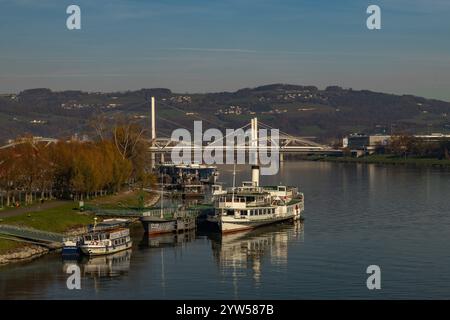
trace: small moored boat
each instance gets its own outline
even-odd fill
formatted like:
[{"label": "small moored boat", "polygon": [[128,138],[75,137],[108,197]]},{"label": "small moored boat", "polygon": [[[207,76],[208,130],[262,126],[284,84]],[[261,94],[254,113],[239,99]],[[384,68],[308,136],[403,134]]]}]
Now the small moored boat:
[{"label": "small moored boat", "polygon": [[63,245],[62,254],[63,258],[67,258],[68,259],[73,258],[77,258],[81,252],[79,246],[81,239],[80,237],[72,237],[68,238],[64,238],[63,241]]},{"label": "small moored boat", "polygon": [[89,256],[110,254],[128,249],[132,247],[132,241],[130,235],[130,230],[126,226],[128,221],[124,219],[112,219],[110,220],[106,220],[99,224],[94,224],[93,229],[83,236],[79,247],[83,254],[91,255]]}]

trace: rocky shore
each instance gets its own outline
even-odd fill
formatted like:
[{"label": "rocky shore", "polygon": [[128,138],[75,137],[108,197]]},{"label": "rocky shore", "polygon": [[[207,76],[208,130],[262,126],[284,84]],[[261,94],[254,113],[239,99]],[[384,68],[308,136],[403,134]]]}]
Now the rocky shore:
[{"label": "rocky shore", "polygon": [[[8,252],[4,254],[0,255],[0,265],[3,265],[12,263],[29,261],[40,257],[52,251],[45,247],[39,245],[31,244],[27,244],[15,249],[13,249]],[[75,236],[83,234],[87,232],[87,227],[85,226],[77,228],[70,230],[63,235],[67,236]]]},{"label": "rocky shore", "polygon": [[41,256],[48,253],[50,249],[37,245],[28,245],[12,250],[6,254],[0,255],[0,265],[31,260],[32,260]]}]

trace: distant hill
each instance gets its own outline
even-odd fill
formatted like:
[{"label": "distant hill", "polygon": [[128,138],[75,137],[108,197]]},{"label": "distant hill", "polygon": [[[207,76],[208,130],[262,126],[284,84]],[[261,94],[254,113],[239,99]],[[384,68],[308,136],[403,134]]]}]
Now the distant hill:
[{"label": "distant hill", "polygon": [[149,101],[151,96],[157,97],[157,134],[168,136],[173,129],[180,127],[192,127],[193,120],[203,119],[204,127],[237,128],[249,122],[250,118],[257,116],[262,122],[294,135],[314,136],[321,141],[329,141],[352,132],[383,133],[413,133],[450,132],[450,103],[442,101],[407,95],[395,95],[364,90],[360,91],[333,86],[320,91],[317,87],[282,84],[273,84],[252,88],[241,89],[235,92],[224,92],[200,94],[180,94],[164,88],[146,89],[134,91],[103,93],[96,92],[66,91],[54,92],[48,89],[30,89],[17,94],[0,94],[0,142],[20,135],[29,134],[50,137],[67,137],[75,134],[93,136],[92,120],[100,115],[111,123],[117,117],[130,117],[148,127],[150,126],[150,112]]}]

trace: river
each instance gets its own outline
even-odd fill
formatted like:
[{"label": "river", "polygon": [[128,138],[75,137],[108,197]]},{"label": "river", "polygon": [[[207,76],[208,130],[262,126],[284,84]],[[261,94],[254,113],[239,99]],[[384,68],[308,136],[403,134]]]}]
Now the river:
[{"label": "river", "polygon": [[[143,237],[143,228],[139,225],[134,226],[132,231],[134,243],[132,250],[110,256],[75,262],[63,262],[59,254],[50,254],[31,262],[0,267],[0,299],[349,299],[353,298],[382,299],[450,298],[450,171],[439,169],[300,161],[283,163],[278,175],[262,177],[262,183],[296,185],[304,192],[306,200],[304,218],[301,223],[285,223],[223,237],[211,232],[188,233],[177,237],[171,235],[148,240]],[[81,271],[81,290],[67,290],[66,281],[69,275],[65,271],[71,263],[79,264]],[[381,270],[381,290],[368,290],[366,284],[367,277],[366,268],[370,265],[378,265]],[[237,181],[248,180],[251,174],[247,168],[238,167]],[[225,167],[221,171],[220,181],[231,182],[232,168]]]}]

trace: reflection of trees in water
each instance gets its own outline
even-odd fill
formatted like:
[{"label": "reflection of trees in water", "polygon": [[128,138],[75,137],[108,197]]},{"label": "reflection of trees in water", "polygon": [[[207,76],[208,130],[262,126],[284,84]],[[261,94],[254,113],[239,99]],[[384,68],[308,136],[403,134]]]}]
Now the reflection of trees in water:
[{"label": "reflection of trees in water", "polygon": [[[36,298],[36,293],[43,292],[49,288],[58,284],[58,279],[50,272],[46,272],[49,267],[45,264],[41,264],[36,268],[36,261],[24,261],[0,267],[0,299],[19,299]],[[40,262],[46,262],[52,259],[52,255],[48,255],[40,258]]]},{"label": "reflection of trees in water", "polygon": [[252,271],[254,281],[258,284],[260,280],[262,269],[261,262],[264,257],[268,257],[271,264],[277,266],[286,266],[288,259],[288,245],[290,241],[303,237],[303,222],[298,221],[293,223],[268,226],[233,234],[219,236],[212,240],[212,246],[213,254],[220,268],[223,273],[232,272],[233,280],[237,277],[246,275],[247,269]]}]

